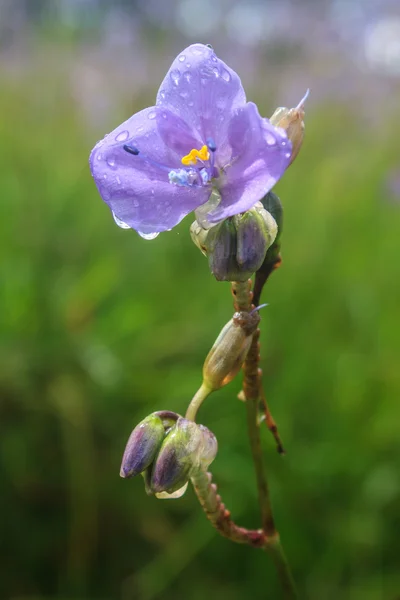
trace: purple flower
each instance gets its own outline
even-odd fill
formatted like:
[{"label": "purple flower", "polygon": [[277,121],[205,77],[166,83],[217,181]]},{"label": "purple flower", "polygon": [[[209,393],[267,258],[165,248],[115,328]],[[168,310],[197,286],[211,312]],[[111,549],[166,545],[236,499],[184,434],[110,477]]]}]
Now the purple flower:
[{"label": "purple flower", "polygon": [[283,130],[272,125],[269,120],[261,117],[255,104],[247,101],[239,76],[217,57],[210,47],[194,43],[176,58],[162,83],[157,96],[156,106],[144,109],[131,117],[96,145],[90,156],[90,167],[100,194],[112,211],[116,222],[123,227],[130,227],[147,236],[173,228],[189,213],[208,201],[212,192],[218,199],[217,207],[213,206],[207,216],[210,223],[216,223],[223,219],[248,210],[270,190],[283,174],[290,161],[291,144]]}]

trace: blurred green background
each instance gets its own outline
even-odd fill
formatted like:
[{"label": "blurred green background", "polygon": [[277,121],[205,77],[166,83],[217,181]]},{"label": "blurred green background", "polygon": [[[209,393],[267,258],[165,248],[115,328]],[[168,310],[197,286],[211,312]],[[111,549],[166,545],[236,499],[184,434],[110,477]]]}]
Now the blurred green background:
[{"label": "blurred green background", "polygon": [[[262,313],[262,362],[268,399],[289,454],[279,458],[267,429],[262,433],[277,524],[302,597],[312,600],[397,600],[400,596],[400,438],[399,434],[400,200],[399,128],[400,84],[400,16],[397,2],[198,2],[191,0],[167,2],[25,1],[0,0],[0,322],[0,478],[0,598],[16,600],[185,599],[280,599],[274,568],[264,553],[230,543],[218,535],[207,522],[191,489],[179,500],[166,502],[146,497],[141,480],[120,480],[119,464],[126,441],[135,424],[153,410],[168,409],[183,413],[201,378],[202,361],[232,311],[229,285],[212,280],[206,260],[189,240],[190,216],[175,229],[150,242],[116,227],[88,172],[88,155],[94,143],[132,113],[153,103],[158,85],[176,54],[193,41],[211,42],[219,56],[242,75],[250,99],[257,101],[262,115],[270,115],[278,105],[295,106],[308,86],[312,90],[307,109],[307,135],[301,154],[276,188],[285,208],[282,267],[271,279],[263,296],[269,305]],[[220,450],[212,470],[224,500],[238,523],[258,528],[259,520],[254,476],[246,435],[244,405],[235,398],[241,385],[238,379],[206,401],[199,418],[218,436]]]}]

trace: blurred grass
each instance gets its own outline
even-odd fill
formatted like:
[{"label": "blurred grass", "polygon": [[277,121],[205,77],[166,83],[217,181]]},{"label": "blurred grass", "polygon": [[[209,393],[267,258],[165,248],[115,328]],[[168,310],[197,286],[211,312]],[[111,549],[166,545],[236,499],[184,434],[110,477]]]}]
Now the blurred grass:
[{"label": "blurred grass", "polygon": [[[182,413],[199,383],[203,358],[232,311],[229,286],[214,281],[188,234],[190,219],[150,243],[116,227],[97,194],[86,163],[93,142],[139,106],[124,107],[94,133],[89,131],[62,75],[33,74],[22,83],[4,81],[0,99],[1,292],[0,403],[1,555],[0,597],[17,600],[46,598],[203,599],[206,594],[228,600],[279,598],[273,567],[262,553],[228,543],[209,527],[192,492],[172,503],[146,498],[141,481],[121,481],[118,476],[120,457],[131,428],[146,414],[165,407]],[[289,454],[282,461],[265,431],[265,448],[277,522],[302,595],[311,600],[396,600],[400,590],[398,525],[400,517],[399,426],[399,341],[400,327],[399,206],[389,202],[383,193],[385,177],[398,149],[398,137],[389,120],[376,129],[367,128],[347,106],[328,106],[308,113],[306,142],[300,156],[276,189],[285,206],[282,267],[272,278],[264,295],[270,306],[263,312],[262,360],[268,397]],[[206,403],[200,417],[219,437],[220,451],[213,470],[223,497],[238,522],[258,527],[256,495],[244,424],[244,406],[235,399],[241,383],[235,381]],[[268,114],[270,107],[261,101],[261,113]]]}]

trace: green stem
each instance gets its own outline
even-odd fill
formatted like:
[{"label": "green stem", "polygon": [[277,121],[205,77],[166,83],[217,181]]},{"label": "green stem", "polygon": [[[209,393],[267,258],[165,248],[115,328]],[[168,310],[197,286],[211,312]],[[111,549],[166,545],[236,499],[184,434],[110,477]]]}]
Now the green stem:
[{"label": "green stem", "polygon": [[270,538],[264,548],[270,555],[275,565],[284,595],[285,600],[295,600],[298,598],[295,585],[289,565],[280,540],[279,534],[276,533],[275,538]]},{"label": "green stem", "polygon": [[[259,340],[260,330],[258,329],[253,335],[252,343],[246,358],[243,368],[244,375],[243,386],[246,402],[248,432],[252,455],[256,476],[259,504],[262,522],[262,528],[266,538],[264,547],[271,555],[276,567],[284,595],[285,600],[295,600],[297,596],[293,580],[288,563],[275,526],[265,467],[262,450],[258,414],[258,407],[261,395],[261,372],[259,368],[260,352]],[[251,308],[253,296],[249,292],[247,310]]]},{"label": "green stem", "polygon": [[197,413],[200,407],[206,398],[210,395],[211,391],[203,382],[201,386],[192,399],[189,405],[185,415],[187,419],[194,421],[196,420]]}]

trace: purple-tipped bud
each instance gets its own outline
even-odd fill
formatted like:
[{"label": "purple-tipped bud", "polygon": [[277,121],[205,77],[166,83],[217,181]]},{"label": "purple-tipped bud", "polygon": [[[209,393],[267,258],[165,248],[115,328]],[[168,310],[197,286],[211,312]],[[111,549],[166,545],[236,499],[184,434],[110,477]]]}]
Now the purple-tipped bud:
[{"label": "purple-tipped bud", "polygon": [[274,241],[277,234],[277,225],[271,214],[263,207],[261,203],[257,203],[252,209],[229,218],[205,231],[196,220],[191,227],[191,235],[194,242],[208,258],[210,270],[218,281],[246,281],[259,269],[263,262],[268,249]]},{"label": "purple-tipped bud", "polygon": [[163,492],[171,494],[182,488],[187,482],[193,469],[207,468],[214,458],[217,452],[217,442],[215,436],[205,427],[181,417],[165,437],[160,450],[154,462],[148,486],[151,493],[159,494]]},{"label": "purple-tipped bud", "polygon": [[144,471],[153,461],[160,447],[165,436],[165,428],[162,418],[156,414],[152,414],[147,417],[136,426],[129,438],[123,457],[120,472],[121,477],[127,478],[135,476]]}]

